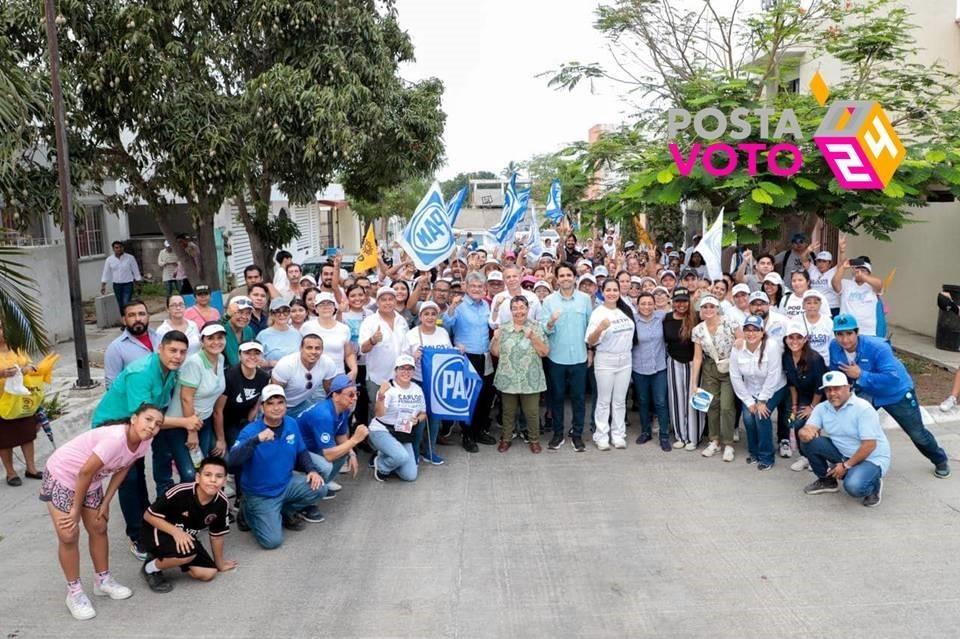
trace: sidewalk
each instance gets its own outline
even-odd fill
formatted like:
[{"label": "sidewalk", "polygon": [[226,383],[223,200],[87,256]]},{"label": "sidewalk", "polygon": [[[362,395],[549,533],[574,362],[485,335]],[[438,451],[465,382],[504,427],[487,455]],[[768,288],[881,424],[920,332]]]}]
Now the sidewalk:
[{"label": "sidewalk", "polygon": [[897,326],[891,326],[892,342],[894,349],[928,360],[953,372],[960,368],[960,352],[942,350],[936,348],[934,338]]}]

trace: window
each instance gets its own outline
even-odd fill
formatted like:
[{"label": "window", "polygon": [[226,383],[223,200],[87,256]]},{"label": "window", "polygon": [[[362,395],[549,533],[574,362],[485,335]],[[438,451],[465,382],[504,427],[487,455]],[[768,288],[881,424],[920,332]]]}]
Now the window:
[{"label": "window", "polygon": [[788,93],[795,93],[795,94],[800,92],[800,81],[799,77],[794,79],[787,82],[784,87],[784,91]]},{"label": "window", "polygon": [[76,214],[76,222],[78,257],[82,258],[101,255],[105,254],[103,232],[103,205],[90,205],[88,206],[78,207]]}]

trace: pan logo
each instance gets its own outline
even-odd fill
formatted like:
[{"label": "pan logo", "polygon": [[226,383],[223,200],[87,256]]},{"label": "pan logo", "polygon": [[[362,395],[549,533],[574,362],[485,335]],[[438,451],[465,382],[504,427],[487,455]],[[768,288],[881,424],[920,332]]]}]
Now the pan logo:
[{"label": "pan logo", "polygon": [[843,188],[851,190],[882,189],[888,185],[894,173],[905,157],[906,151],[882,106],[877,101],[845,101],[832,104],[813,137],[815,142],[826,160],[838,182]]}]

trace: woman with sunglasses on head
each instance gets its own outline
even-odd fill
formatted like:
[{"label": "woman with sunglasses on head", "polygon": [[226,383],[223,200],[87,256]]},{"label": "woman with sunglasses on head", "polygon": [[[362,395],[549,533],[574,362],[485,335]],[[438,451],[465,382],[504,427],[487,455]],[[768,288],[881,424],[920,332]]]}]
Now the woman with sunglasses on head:
[{"label": "woman with sunglasses on head", "polygon": [[722,450],[724,462],[733,462],[735,454],[733,449],[736,413],[735,409],[736,399],[730,381],[729,371],[730,355],[740,327],[720,314],[720,301],[711,294],[701,298],[700,314],[702,321],[693,329],[692,336],[695,349],[691,372],[691,397],[696,391],[696,381],[699,377],[699,386],[714,396],[707,410],[708,444],[701,453],[703,457],[711,457]]},{"label": "woman with sunglasses on head", "polygon": [[321,292],[316,299],[317,317],[306,322],[300,331],[302,335],[311,334],[319,335],[323,339],[324,349],[324,354],[334,362],[337,374],[347,374],[355,383],[357,374],[357,351],[353,346],[351,329],[347,325],[337,319],[338,304],[333,293],[327,292]]},{"label": "woman with sunglasses on head", "polygon": [[268,371],[274,367],[281,358],[299,350],[301,337],[299,331],[291,326],[292,308],[282,297],[270,301],[270,315],[271,325],[257,335],[257,341],[263,345],[263,361],[261,367]]},{"label": "woman with sunglasses on head", "polygon": [[[790,409],[789,422],[790,428],[795,432],[805,425],[814,408],[824,397],[820,389],[822,377],[830,369],[823,359],[811,346],[808,339],[807,328],[803,322],[794,320],[788,324],[784,341],[785,348],[782,357],[782,363],[787,382]],[[809,468],[809,463],[803,453],[800,436],[795,438],[800,456],[791,466],[791,470],[800,471]],[[782,411],[786,406],[786,402],[780,406]]]},{"label": "woman with sunglasses on head", "polygon": [[763,318],[751,314],[743,324],[744,342],[741,346],[734,345],[730,359],[730,380],[737,397],[743,406],[742,416],[747,435],[749,455],[745,461],[749,464],[756,463],[758,470],[763,471],[773,468],[775,450],[771,414],[782,402],[787,393],[786,382],[782,360],[783,345],[777,340],[766,339]]},{"label": "woman with sunglasses on head", "polygon": [[198,325],[185,317],[186,313],[186,307],[183,297],[177,293],[168,297],[166,303],[168,318],[163,321],[156,331],[158,338],[162,338],[166,333],[172,330],[177,330],[184,333],[188,339],[188,356],[200,351],[200,337]]},{"label": "woman with sunglasses on head", "polygon": [[667,353],[668,406],[670,414],[670,420],[675,432],[674,448],[684,448],[689,451],[695,451],[704,431],[705,417],[703,413],[690,407],[690,388],[696,382],[691,375],[691,365],[695,352],[692,333],[697,323],[697,316],[691,307],[689,290],[682,288],[676,288],[673,293],[672,304],[673,310],[664,317],[663,330]]}]

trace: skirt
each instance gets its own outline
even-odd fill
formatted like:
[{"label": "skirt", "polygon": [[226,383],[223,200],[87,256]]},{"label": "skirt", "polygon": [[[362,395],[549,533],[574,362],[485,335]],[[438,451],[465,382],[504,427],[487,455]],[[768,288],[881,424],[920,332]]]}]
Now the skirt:
[{"label": "skirt", "polygon": [[12,420],[0,419],[0,449],[9,449],[17,447],[35,440],[37,433],[37,417],[35,415]]}]

